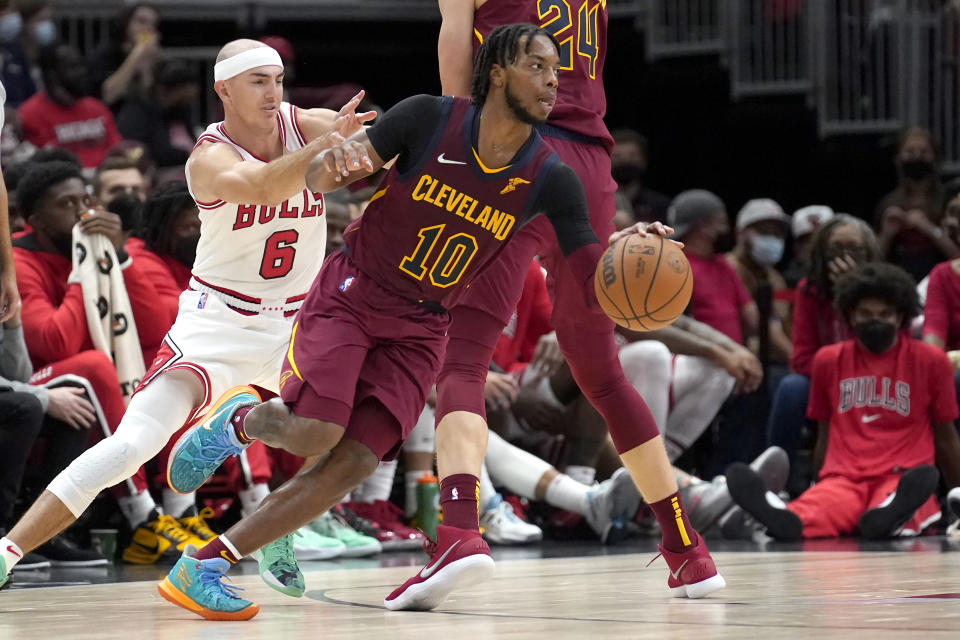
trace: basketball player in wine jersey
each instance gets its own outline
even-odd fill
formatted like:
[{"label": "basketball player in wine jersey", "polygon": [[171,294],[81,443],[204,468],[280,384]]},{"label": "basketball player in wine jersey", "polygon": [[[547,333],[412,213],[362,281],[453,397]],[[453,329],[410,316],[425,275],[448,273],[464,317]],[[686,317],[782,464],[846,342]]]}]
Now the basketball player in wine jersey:
[{"label": "basketball player in wine jersey", "polygon": [[[283,66],[277,51],[253,40],[236,40],[222,47],[215,68],[215,89],[223,104],[225,119],[205,130],[186,165],[188,186],[201,212],[201,234],[189,289],[181,295],[179,315],[114,434],[86,451],[60,474],[0,544],[0,582],[22,553],[32,550],[71,524],[103,489],[124,480],[161,450],[173,433],[208,406],[211,400],[236,384],[251,382],[275,392],[293,317],[301,305],[321,263],[326,234],[322,195],[305,188],[304,171],[315,154],[360,129],[374,114],[355,114],[360,95],[336,112],[321,109],[303,110],[281,101]],[[173,543],[158,532],[152,543],[165,549]]]},{"label": "basketball player in wine jersey", "polygon": [[[225,457],[238,453],[253,438],[305,457],[330,453],[266,498],[257,511],[197,552],[190,548],[159,587],[163,597],[208,619],[245,619],[257,614],[257,605],[238,597],[220,582],[221,559],[232,561],[311,520],[372,473],[380,461],[392,459],[415,424],[442,362],[450,313],[476,277],[497,260],[520,230],[543,219],[552,230],[585,305],[597,306],[591,280],[603,248],[590,228],[582,185],[531,125],[545,120],[555,102],[559,45],[549,34],[530,23],[500,27],[485,44],[492,61],[470,99],[419,95],[400,102],[368,130],[321,154],[308,170],[306,185],[323,192],[379,170],[387,159],[397,158],[362,217],[346,228],[344,249],[328,257],[296,320],[281,381],[281,398],[260,405],[251,390],[228,391],[205,421],[188,431],[174,448],[167,477],[175,491],[190,491],[201,485]],[[384,600],[387,608],[432,608],[446,596],[429,577],[433,575],[449,586],[482,579],[492,572],[493,562],[477,528],[477,485],[475,481],[456,486],[444,506],[444,525],[439,527],[435,558],[420,577]],[[651,229],[662,235],[671,231],[656,223]],[[646,233],[642,223],[627,232]]]},{"label": "basketball player in wine jersey", "polygon": [[[548,273],[548,286],[554,306],[552,321],[561,350],[582,392],[604,418],[623,463],[659,522],[663,537],[660,550],[670,570],[668,586],[675,597],[701,597],[725,586],[700,536],[691,527],[655,421],[642,398],[623,375],[614,338],[614,323],[597,309],[585,305],[572,272],[562,259],[551,230],[541,223],[526,225],[504,251],[499,260],[473,283],[454,312],[444,364],[438,379],[436,440],[442,500],[447,500],[453,487],[472,482],[479,473],[487,439],[481,390],[490,359],[500,334],[518,301],[527,265],[537,254]],[[441,82],[444,94],[467,95],[482,65],[478,50],[493,29],[504,24],[528,21],[541,26],[560,42],[560,78],[556,104],[546,123],[537,127],[547,142],[579,177],[585,187],[591,225],[599,239],[613,234],[615,184],[610,173],[613,141],[603,121],[606,105],[602,76],[605,55],[607,18],[606,0],[587,0],[578,6],[556,0],[438,0],[443,18],[438,45]]]}]

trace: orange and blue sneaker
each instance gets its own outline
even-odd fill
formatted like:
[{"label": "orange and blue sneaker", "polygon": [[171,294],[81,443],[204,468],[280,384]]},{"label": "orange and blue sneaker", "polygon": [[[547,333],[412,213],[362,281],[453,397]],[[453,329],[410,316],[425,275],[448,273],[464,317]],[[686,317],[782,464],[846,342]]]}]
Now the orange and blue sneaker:
[{"label": "orange and blue sneaker", "polygon": [[479,532],[441,525],[437,528],[437,539],[435,543],[428,540],[425,549],[432,558],[423,569],[386,597],[383,605],[390,610],[430,610],[440,605],[455,588],[475,584],[487,579],[493,574],[495,564],[487,544]]},{"label": "orange and blue sneaker", "polygon": [[725,580],[719,573],[702,537],[698,536],[697,544],[681,552],[673,552],[660,545],[658,547],[669,568],[668,587],[673,597],[684,597],[694,599],[701,598],[725,587]]},{"label": "orange and blue sneaker", "polygon": [[169,487],[179,493],[185,494],[195,492],[216,470],[229,457],[239,455],[250,443],[241,443],[230,421],[238,408],[259,404],[262,400],[256,390],[248,386],[239,386],[229,390],[222,395],[199,423],[185,432],[174,446],[169,457],[167,476]]},{"label": "orange and blue sneaker", "polygon": [[231,566],[227,559],[219,558],[199,560],[192,556],[197,552],[194,547],[188,546],[181,557],[168,574],[158,585],[159,594],[172,603],[195,613],[209,620],[247,620],[255,616],[259,611],[259,606],[238,596],[240,588],[225,584],[226,572]]}]

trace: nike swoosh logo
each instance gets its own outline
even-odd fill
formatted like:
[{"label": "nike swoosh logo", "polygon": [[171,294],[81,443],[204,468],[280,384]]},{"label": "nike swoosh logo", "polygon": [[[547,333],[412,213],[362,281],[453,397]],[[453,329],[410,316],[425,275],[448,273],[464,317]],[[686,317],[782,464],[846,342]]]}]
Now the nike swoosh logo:
[{"label": "nike swoosh logo", "polygon": [[447,556],[459,544],[461,540],[457,540],[454,544],[449,547],[432,566],[428,565],[420,572],[420,578],[427,579],[433,574],[437,567],[441,565]]},{"label": "nike swoosh logo", "polygon": [[867,416],[863,416],[862,418],[862,422],[865,423],[869,423],[874,421],[880,418],[882,414],[872,414],[874,415]]},{"label": "nike swoosh logo", "polygon": [[17,552],[12,546],[13,545],[8,545],[7,550],[9,552],[14,555],[15,555],[20,558],[22,558],[22,555]]},{"label": "nike swoosh logo", "polygon": [[464,165],[468,164],[466,162],[451,160],[444,158],[445,154],[441,153],[437,158],[438,162],[443,164]]},{"label": "nike swoosh logo", "polygon": [[689,561],[689,559],[684,561],[676,571],[677,572],[671,572],[671,577],[672,575],[673,579],[677,580],[680,573],[684,567]]}]

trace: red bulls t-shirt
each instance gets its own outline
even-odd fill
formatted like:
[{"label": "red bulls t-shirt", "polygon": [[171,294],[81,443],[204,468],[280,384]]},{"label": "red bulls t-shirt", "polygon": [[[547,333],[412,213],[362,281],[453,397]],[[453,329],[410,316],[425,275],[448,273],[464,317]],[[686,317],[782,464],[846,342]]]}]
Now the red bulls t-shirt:
[{"label": "red bulls t-shirt", "polygon": [[821,478],[836,475],[855,478],[873,477],[923,464],[934,464],[933,424],[956,420],[958,413],[952,368],[945,354],[936,348],[901,334],[895,346],[884,354],[876,355],[863,348],[854,339],[823,347],[814,358],[807,416],[814,420],[829,422],[829,437]]}]

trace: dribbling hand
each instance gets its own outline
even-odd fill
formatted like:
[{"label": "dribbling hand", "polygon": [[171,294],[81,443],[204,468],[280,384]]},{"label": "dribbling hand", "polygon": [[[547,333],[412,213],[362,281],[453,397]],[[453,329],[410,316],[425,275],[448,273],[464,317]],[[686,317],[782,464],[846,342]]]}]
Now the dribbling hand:
[{"label": "dribbling hand", "polygon": [[[662,236],[667,236],[674,233],[674,229],[657,221],[652,223],[639,222],[614,233],[609,237],[609,244],[613,244],[624,237],[635,234],[644,237],[650,234],[654,234]],[[674,240],[669,241],[682,248],[684,243]]]}]

